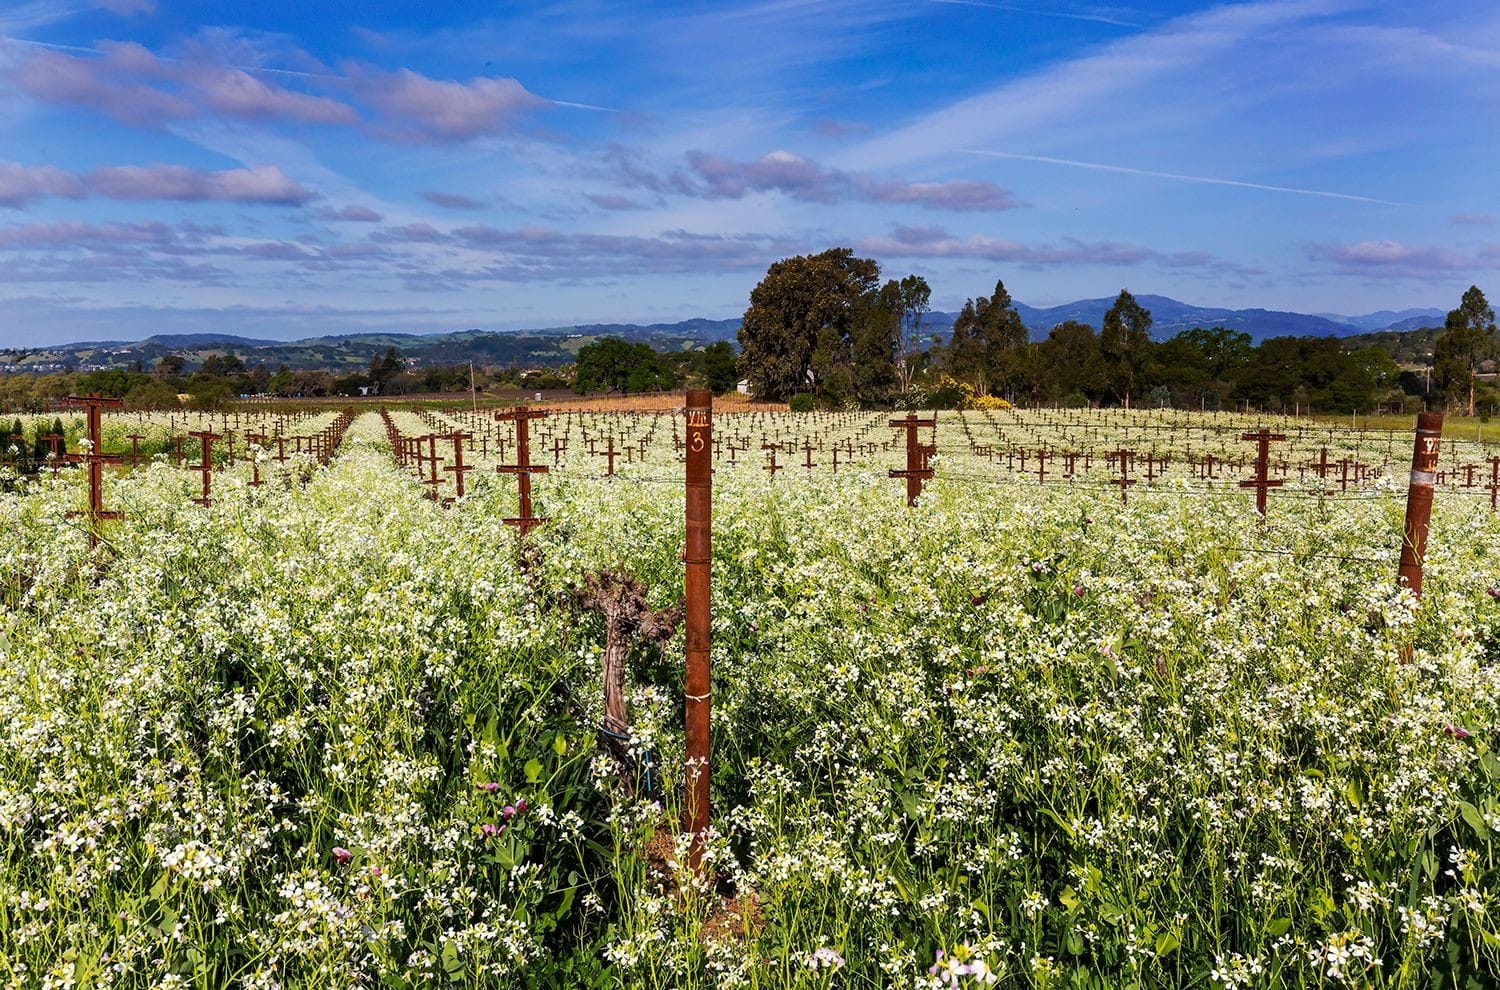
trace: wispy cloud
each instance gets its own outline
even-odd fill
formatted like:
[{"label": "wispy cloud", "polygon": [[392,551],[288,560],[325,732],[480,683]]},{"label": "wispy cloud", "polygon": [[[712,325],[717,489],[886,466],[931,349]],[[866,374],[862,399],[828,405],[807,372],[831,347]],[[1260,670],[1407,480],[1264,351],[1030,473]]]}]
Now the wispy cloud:
[{"label": "wispy cloud", "polygon": [[925,15],[921,5],[904,0],[766,0],[745,4],[704,4],[692,6],[688,15],[663,19],[654,24],[655,43],[671,56],[699,65],[707,53],[715,66],[708,82],[717,89],[729,83],[754,92],[768,86],[779,90],[789,74],[806,73],[811,69],[844,59],[856,59],[879,43],[884,35]]},{"label": "wispy cloud", "polygon": [[1462,212],[1453,215],[1450,219],[1451,223],[1455,225],[1484,226],[1495,226],[1500,223],[1500,219],[1495,214],[1484,212]]},{"label": "wispy cloud", "polygon": [[132,78],[133,74],[120,71],[107,56],[102,60],[77,57],[49,49],[35,53],[20,65],[13,78],[20,89],[43,104],[78,106],[96,110],[123,123],[157,129],[170,121],[195,116],[199,111],[187,100]]},{"label": "wispy cloud", "polygon": [[1140,22],[1124,20],[1115,15],[1105,12],[1071,11],[1054,7],[1034,7],[992,2],[988,0],[928,0],[930,3],[991,9],[1030,16],[1062,19],[1100,23],[1125,28],[1137,28],[1142,26]]},{"label": "wispy cloud", "polygon": [[1326,244],[1313,246],[1308,253],[1311,259],[1332,262],[1341,273],[1383,277],[1422,278],[1446,274],[1491,272],[1500,270],[1500,243],[1486,244],[1469,254],[1444,246],[1410,244],[1393,240],[1369,240],[1347,244]]},{"label": "wispy cloud", "polygon": [[485,208],[488,204],[484,201],[460,194],[442,191],[428,190],[420,193],[421,197],[428,202],[445,209],[464,210],[471,211]]},{"label": "wispy cloud", "polygon": [[156,5],[154,0],[97,0],[99,6],[107,11],[122,16],[151,15],[156,12]]},{"label": "wispy cloud", "polygon": [[205,239],[201,230],[191,225],[170,226],[159,222],[93,224],[77,221],[0,226],[0,251],[12,255],[0,269],[0,283],[64,282],[81,283],[164,280],[220,285],[232,274],[225,268],[203,261],[189,260]]},{"label": "wispy cloud", "polygon": [[704,272],[721,273],[762,271],[776,258],[810,249],[803,239],[761,234],[702,234],[676,229],[653,235],[629,235],[565,232],[544,226],[502,230],[481,223],[452,230],[453,241],[480,255],[473,264],[451,267],[436,273],[455,284],[476,281],[547,281]]},{"label": "wispy cloud", "polygon": [[826,138],[841,139],[869,133],[872,129],[868,124],[831,118],[821,118],[812,122],[809,128],[812,132]]},{"label": "wispy cloud", "polygon": [[1169,21],[1149,31],[1121,39],[1017,79],[1013,79],[929,113],[847,150],[838,159],[870,168],[890,168],[951,153],[960,148],[1001,142],[1029,129],[1054,134],[1076,115],[1106,105],[1121,95],[1183,72],[1211,66],[1250,39],[1269,37],[1297,23],[1312,20],[1347,5],[1341,0],[1263,0],[1217,7]]},{"label": "wispy cloud", "polygon": [[856,250],[883,257],[938,259],[971,259],[1011,264],[1033,268],[1080,265],[1129,266],[1150,263],[1163,268],[1182,269],[1207,269],[1248,274],[1259,273],[1222,260],[1207,252],[1161,252],[1151,248],[1109,241],[1088,241],[1066,237],[1053,244],[1028,244],[984,235],[956,236],[939,227],[896,226],[890,236],[865,238],[856,242]]},{"label": "wispy cloud", "polygon": [[8,9],[0,10],[0,35],[5,35],[33,31],[75,16],[86,8],[84,4],[64,2],[57,0],[32,0],[11,5]]},{"label": "wispy cloud", "polygon": [[19,208],[42,198],[139,200],[210,201],[273,205],[302,205],[317,198],[317,194],[294,181],[274,164],[238,169],[207,171],[172,165],[102,167],[82,174],[72,174],[52,166],[29,166],[14,162],[0,162],[0,207]]},{"label": "wispy cloud", "polygon": [[547,106],[549,101],[531,93],[514,78],[475,78],[465,82],[435,80],[408,69],[387,72],[351,65],[345,68],[356,94],[378,112],[377,132],[400,141],[435,143],[463,141],[510,130],[523,113]]},{"label": "wispy cloud", "polygon": [[371,240],[389,243],[436,243],[450,240],[448,235],[432,225],[424,222],[395,225],[379,229],[370,235]]},{"label": "wispy cloud", "polygon": [[995,158],[1034,162],[1083,169],[1201,184],[1223,186],[1335,199],[1391,206],[1410,206],[1415,204],[1397,202],[1361,195],[1195,175],[1036,155],[991,150],[961,149],[966,154]]},{"label": "wispy cloud", "polygon": [[644,205],[629,197],[617,194],[585,194],[585,198],[589,200],[592,204],[600,209],[611,211],[622,211],[643,209]]},{"label": "wispy cloud", "polygon": [[1329,38],[1341,44],[1357,46],[1387,62],[1407,64],[1421,71],[1430,71],[1435,64],[1459,64],[1491,69],[1500,68],[1500,50],[1450,41],[1431,32],[1413,27],[1398,27],[1368,24],[1332,26],[1325,31]]},{"label": "wispy cloud", "polygon": [[144,200],[174,200],[186,202],[215,201],[280,205],[301,205],[317,198],[317,194],[299,185],[274,165],[261,165],[248,168],[217,171],[202,171],[180,166],[159,165],[143,167],[110,167],[93,170],[82,177],[85,187],[93,194],[104,198]]},{"label": "wispy cloud", "polygon": [[324,207],[315,214],[318,219],[326,221],[343,222],[381,222],[384,218],[382,214],[368,207],[356,204],[350,204],[338,208]]},{"label": "wispy cloud", "polygon": [[0,227],[0,250],[19,251],[65,248],[112,249],[123,245],[163,247],[183,243],[182,232],[177,228],[158,222],[96,224],[79,221],[61,221]]},{"label": "wispy cloud", "polygon": [[[338,74],[268,69],[262,66],[236,66],[213,61],[217,49],[200,42],[189,46],[190,58],[164,57],[134,42],[104,41],[90,55],[65,46],[39,46],[11,72],[18,88],[40,103],[88,108],[135,127],[160,128],[175,121],[214,117],[257,123],[277,122],[362,127],[375,136],[401,143],[457,143],[511,131],[527,113],[557,104],[531,92],[514,78],[478,77],[463,81],[435,79],[406,68],[389,71],[351,62]],[[290,76],[304,89],[294,89],[261,77],[268,74]],[[335,94],[302,91],[313,86]]]},{"label": "wispy cloud", "polygon": [[697,149],[686,153],[686,169],[657,174],[620,148],[610,154],[618,182],[664,195],[673,194],[712,200],[738,200],[755,193],[778,193],[798,202],[828,205],[848,201],[912,206],[959,212],[981,212],[1013,209],[1018,205],[1008,191],[988,181],[915,182],[880,178],[860,172],[835,169],[780,149],[749,161],[736,160]]}]

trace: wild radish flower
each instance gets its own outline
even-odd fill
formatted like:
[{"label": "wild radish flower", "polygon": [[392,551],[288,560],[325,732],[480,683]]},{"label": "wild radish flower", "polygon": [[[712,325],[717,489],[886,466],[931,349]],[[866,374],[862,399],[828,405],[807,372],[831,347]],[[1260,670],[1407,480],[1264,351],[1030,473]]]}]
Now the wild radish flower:
[{"label": "wild radish flower", "polygon": [[335,846],[332,850],[333,855],[338,865],[345,865],[352,859],[353,855],[351,851],[343,847]]},{"label": "wild radish flower", "polygon": [[957,946],[953,955],[949,956],[941,949],[937,950],[934,964],[928,968],[929,980],[926,985],[933,988],[947,988],[953,990],[966,985],[992,985],[998,982],[999,974],[991,970],[983,958],[978,956],[966,945]]},{"label": "wild radish flower", "polygon": [[821,947],[807,955],[806,964],[809,969],[839,969],[845,965],[845,960],[837,951],[828,947]]}]

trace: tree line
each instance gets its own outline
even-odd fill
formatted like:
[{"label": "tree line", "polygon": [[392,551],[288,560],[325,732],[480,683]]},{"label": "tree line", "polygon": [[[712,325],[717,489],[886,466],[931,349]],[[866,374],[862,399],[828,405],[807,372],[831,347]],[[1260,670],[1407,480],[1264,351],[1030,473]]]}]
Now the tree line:
[{"label": "tree line", "polygon": [[[69,394],[95,393],[124,400],[126,408],[143,410],[183,408],[214,409],[243,395],[301,398],[371,395],[398,395],[469,391],[471,380],[469,363],[412,368],[398,350],[390,347],[385,354],[375,357],[368,368],[354,371],[292,370],[283,364],[274,370],[263,363],[249,364],[235,354],[208,354],[198,368],[189,370],[184,356],[169,353],[148,369],[138,361],[125,368],[43,374],[14,373],[0,376],[0,408],[38,412]],[[480,391],[507,389],[550,390],[569,388],[571,379],[555,370],[512,367],[486,367],[473,370],[473,385]]]},{"label": "tree line", "polygon": [[413,368],[394,346],[356,370],[293,370],[248,362],[234,353],[210,354],[193,370],[181,354],[167,354],[154,365],[74,373],[0,375],[0,408],[36,411],[69,394],[93,392],[124,399],[129,408],[213,408],[241,395],[296,397],[382,395],[507,390],[641,393],[692,385],[727,392],[743,377],[758,398],[834,408],[945,407],[1006,402],[1018,405],[1237,408],[1314,412],[1445,407],[1472,415],[1495,410],[1500,394],[1485,373],[1496,357],[1496,316],[1478,286],[1470,286],[1441,328],[1340,338],[1276,337],[1254,344],[1249,334],[1220,327],[1195,328],[1158,342],[1151,337],[1152,314],[1122,289],[1098,329],[1077,321],[1059,323],[1034,342],[1001,279],[989,294],[966,299],[945,339],[923,324],[930,309],[931,287],[917,274],[882,282],[878,263],[844,247],[778,260],[752,291],[739,334],[740,354],[727,343],[663,353],[646,344],[605,337],[580,347],[573,365],[559,369],[441,363]]},{"label": "tree line", "polygon": [[1478,287],[1470,287],[1436,339],[1431,376],[1401,369],[1389,347],[1376,343],[1352,348],[1341,338],[1275,337],[1254,345],[1249,334],[1220,327],[1195,328],[1161,341],[1151,339],[1151,314],[1126,290],[1120,291],[1098,329],[1074,320],[1056,324],[1041,341],[1033,341],[1001,279],[989,294],[965,301],[946,340],[922,330],[931,288],[916,275],[881,283],[878,264],[843,247],[775,262],[751,294],[740,333],[740,370],[756,397],[777,401],[808,401],[828,407],[943,406],[994,396],[1019,405],[1226,408],[1251,407],[1288,412],[1345,412],[1382,408],[1412,410],[1439,403],[1473,414],[1500,399],[1478,376],[1495,357],[1495,316]]},{"label": "tree line", "polygon": [[263,363],[250,364],[233,352],[207,355],[198,367],[189,369],[187,359],[176,353],[165,355],[148,369],[140,361],[123,368],[43,374],[15,373],[0,376],[0,409],[40,412],[70,394],[96,393],[123,400],[129,409],[216,408],[243,395],[306,398],[367,395],[382,396],[468,392],[471,386],[480,393],[516,390],[527,392],[571,389],[580,394],[604,392],[632,393],[670,390],[690,384],[727,392],[738,382],[735,349],[727,342],[677,352],[659,353],[646,344],[607,337],[582,346],[573,365],[560,368],[457,364],[412,365],[394,346],[359,370],[291,370],[284,364],[274,370]]}]

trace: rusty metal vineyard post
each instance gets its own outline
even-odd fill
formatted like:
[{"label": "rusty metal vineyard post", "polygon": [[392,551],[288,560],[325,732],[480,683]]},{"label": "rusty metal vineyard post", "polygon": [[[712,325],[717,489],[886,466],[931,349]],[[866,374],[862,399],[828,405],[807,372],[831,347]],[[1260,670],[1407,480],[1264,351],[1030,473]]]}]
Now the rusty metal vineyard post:
[{"label": "rusty metal vineyard post", "polygon": [[1139,482],[1129,476],[1129,470],[1135,455],[1135,451],[1122,448],[1107,455],[1110,460],[1118,462],[1119,476],[1111,480],[1111,484],[1119,486],[1122,506],[1128,506],[1128,489]]},{"label": "rusty metal vineyard post", "polygon": [[533,516],[531,497],[531,474],[548,473],[549,469],[546,465],[533,464],[530,459],[529,440],[529,420],[548,417],[548,411],[532,409],[524,405],[515,407],[509,413],[496,413],[495,420],[515,422],[517,463],[512,465],[497,465],[496,473],[517,475],[519,492],[518,517],[504,519],[504,524],[517,526],[519,537],[524,538],[532,528],[547,520]]},{"label": "rusty metal vineyard post", "polygon": [[686,743],[685,824],[691,835],[688,866],[696,872],[702,869],[703,848],[710,822],[710,663],[711,625],[712,391],[688,390],[686,398],[687,437],[686,441],[685,530],[685,735]]},{"label": "rusty metal vineyard post", "polygon": [[1421,597],[1425,551],[1428,537],[1433,494],[1440,447],[1443,418],[1442,413],[1425,412],[1418,414],[1398,574],[1398,585],[1410,588],[1417,599]]},{"label": "rusty metal vineyard post", "polygon": [[1285,483],[1281,480],[1270,479],[1270,443],[1274,441],[1283,441],[1287,439],[1284,434],[1272,433],[1266,427],[1256,431],[1242,434],[1240,440],[1257,441],[1257,458],[1255,462],[1255,473],[1253,478],[1239,482],[1239,487],[1256,489],[1256,511],[1263,520],[1266,516],[1268,490],[1273,487],[1280,487]]},{"label": "rusty metal vineyard post", "polygon": [[211,451],[213,441],[221,439],[219,435],[206,430],[190,433],[189,436],[200,441],[201,459],[199,464],[191,467],[201,473],[202,496],[191,500],[201,506],[207,507],[212,503],[210,499],[212,471]]},{"label": "rusty metal vineyard post", "polygon": [[87,512],[90,521],[89,536],[91,549],[97,547],[100,541],[100,522],[123,518],[123,514],[117,511],[105,511],[102,503],[102,472],[105,463],[119,463],[120,457],[102,454],[102,409],[106,407],[123,407],[123,401],[117,398],[105,398],[95,392],[85,396],[69,396],[63,400],[63,405],[69,407],[85,407],[89,448],[87,453],[72,458],[87,464],[89,493],[89,508]]},{"label": "rusty metal vineyard post", "polygon": [[935,445],[923,445],[919,443],[917,429],[924,427],[936,428],[937,423],[936,416],[930,419],[919,419],[915,412],[909,412],[905,418],[889,420],[889,427],[906,430],[905,442],[908,466],[903,470],[892,469],[888,473],[890,478],[905,478],[907,486],[907,505],[915,506],[921,494],[924,480],[932,478],[934,473],[929,464],[929,458],[935,451]]},{"label": "rusty metal vineyard post", "polygon": [[465,464],[463,458],[464,443],[472,438],[468,433],[456,432],[445,437],[453,442],[454,451],[452,464],[444,468],[445,471],[453,473],[454,477],[455,492],[454,499],[462,499],[466,494],[465,479],[465,474],[472,470],[472,466]]}]

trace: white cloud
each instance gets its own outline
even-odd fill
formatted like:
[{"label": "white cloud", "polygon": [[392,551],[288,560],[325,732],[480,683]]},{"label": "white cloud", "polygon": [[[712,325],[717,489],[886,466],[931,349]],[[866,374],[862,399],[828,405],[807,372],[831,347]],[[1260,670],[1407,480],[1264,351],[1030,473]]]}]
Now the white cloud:
[{"label": "white cloud", "polygon": [[1040,129],[1055,132],[1067,127],[1070,116],[1110,101],[1124,93],[1189,69],[1217,70],[1217,62],[1250,38],[1264,37],[1348,6],[1338,2],[1269,1],[1220,7],[1174,20],[1150,32],[1113,42],[1094,52],[997,86],[936,111],[854,147],[839,156],[839,162],[878,170],[945,155],[961,148],[1007,143],[1005,139],[1022,131]]}]

